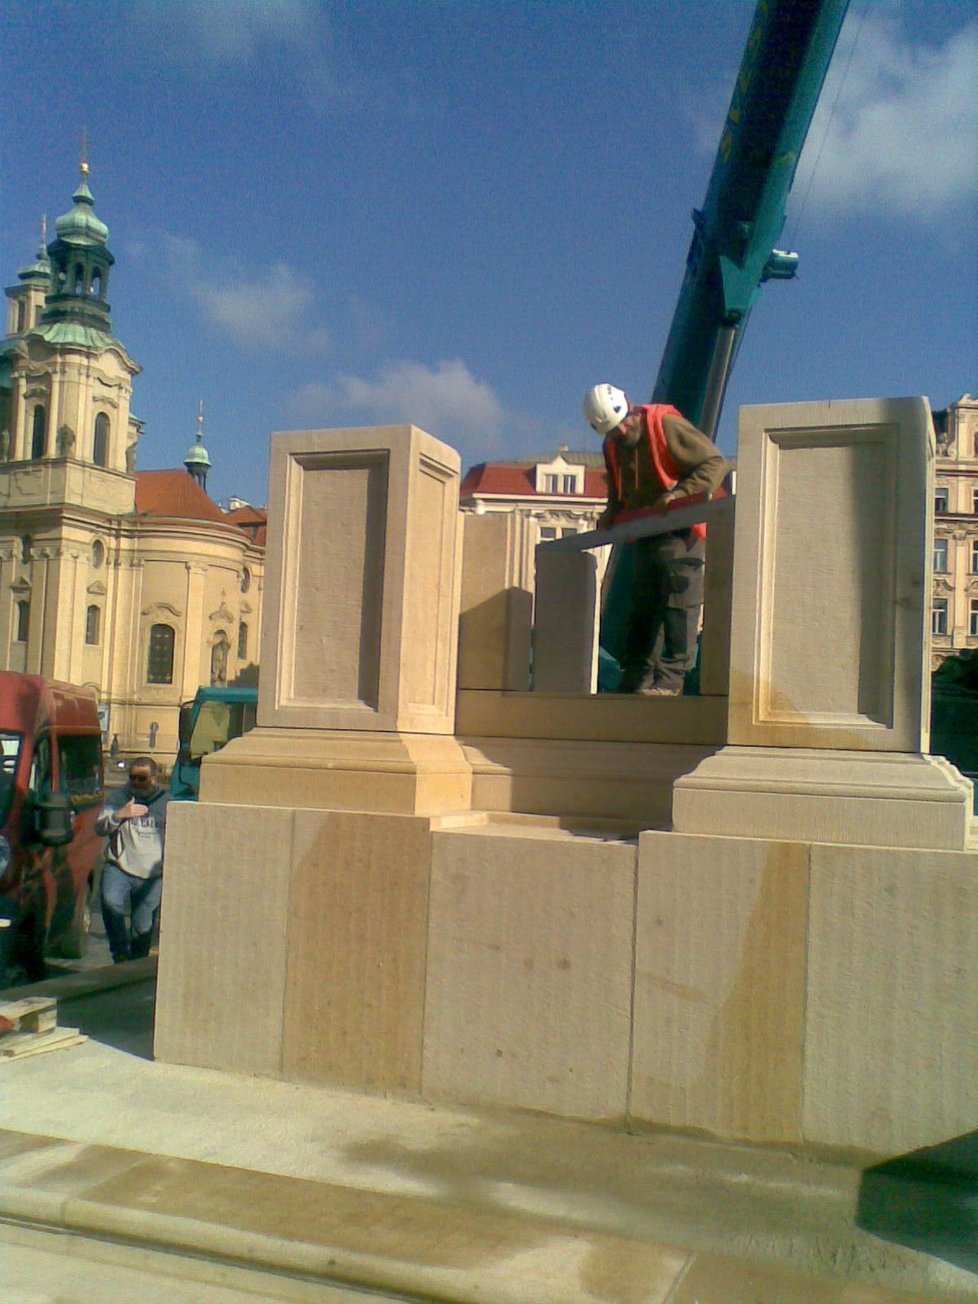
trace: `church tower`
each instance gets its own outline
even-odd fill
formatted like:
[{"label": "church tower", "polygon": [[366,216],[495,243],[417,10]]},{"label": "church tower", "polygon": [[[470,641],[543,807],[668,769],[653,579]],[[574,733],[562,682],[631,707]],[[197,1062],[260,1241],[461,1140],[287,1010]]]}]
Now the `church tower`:
[{"label": "church tower", "polygon": [[191,477],[206,491],[206,485],[207,475],[212,465],[207,451],[203,444],[203,401],[201,398],[197,420],[197,430],[195,444],[190,447],[184,460],[184,464]]},{"label": "church tower", "polygon": [[[49,503],[56,495],[116,512],[133,510],[135,449],[141,427],[130,411],[133,379],[141,369],[112,332],[107,289],[114,258],[108,247],[108,229],[95,213],[87,159],[82,158],[80,183],[73,196],[73,208],[55,222],[55,240],[40,250],[36,262],[19,274],[19,284],[9,288],[9,334],[0,343],[0,506],[25,505],[38,495]],[[15,467],[23,474],[9,475]]]}]

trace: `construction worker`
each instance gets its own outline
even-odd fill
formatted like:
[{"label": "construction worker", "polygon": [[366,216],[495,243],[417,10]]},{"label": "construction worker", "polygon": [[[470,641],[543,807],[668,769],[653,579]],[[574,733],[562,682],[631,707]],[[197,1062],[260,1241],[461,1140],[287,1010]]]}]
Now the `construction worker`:
[{"label": "construction worker", "polygon": [[[608,482],[608,501],[597,528],[640,515],[665,514],[671,505],[699,499],[717,490],[730,467],[711,440],[668,404],[633,405],[623,390],[606,382],[593,387],[585,396],[584,417],[601,437]],[[706,526],[701,524],[635,541],[630,546],[634,563],[630,614],[624,652],[620,660],[622,673],[617,692],[654,696],[681,695],[686,675],[694,664],[702,600]]]}]

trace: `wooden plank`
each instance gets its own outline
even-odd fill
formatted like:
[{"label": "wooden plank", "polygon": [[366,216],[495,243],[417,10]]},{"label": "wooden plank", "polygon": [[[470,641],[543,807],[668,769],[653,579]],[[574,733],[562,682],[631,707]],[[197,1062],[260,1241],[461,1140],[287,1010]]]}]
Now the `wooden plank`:
[{"label": "wooden plank", "polygon": [[53,1048],[79,1036],[79,1028],[55,1028],[45,1032],[19,1032],[6,1035],[0,1039],[0,1058],[15,1058],[27,1053],[33,1053],[39,1049]]},{"label": "wooden plank", "polygon": [[81,1044],[88,1040],[87,1035],[77,1033],[77,1030],[64,1030],[78,1035],[75,1035],[49,1043],[40,1038],[37,1045],[26,1046],[14,1055],[0,1055],[0,1062],[5,1059],[18,1060]]}]

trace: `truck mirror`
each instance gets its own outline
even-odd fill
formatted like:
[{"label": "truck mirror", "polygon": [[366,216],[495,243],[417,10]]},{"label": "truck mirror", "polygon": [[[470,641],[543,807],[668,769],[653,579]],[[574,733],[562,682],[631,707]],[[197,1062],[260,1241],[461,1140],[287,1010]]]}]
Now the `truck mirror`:
[{"label": "truck mirror", "polygon": [[30,802],[36,840],[45,846],[55,846],[66,845],[72,841],[74,834],[74,824],[75,816],[69,797],[63,793],[53,793],[43,797],[34,797]]}]

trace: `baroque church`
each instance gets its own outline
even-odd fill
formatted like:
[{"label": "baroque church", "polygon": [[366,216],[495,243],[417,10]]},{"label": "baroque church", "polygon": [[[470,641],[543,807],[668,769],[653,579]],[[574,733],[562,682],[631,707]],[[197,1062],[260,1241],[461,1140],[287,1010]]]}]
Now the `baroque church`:
[{"label": "baroque church", "polygon": [[98,695],[105,740],[123,755],[149,754],[169,768],[177,752],[179,707],[203,684],[256,684],[264,566],[265,514],[243,503],[225,512],[205,492],[210,460],[202,441],[202,415],[183,469],[139,471],[137,465],[143,424],[131,411],[133,383],[141,368],[113,333],[108,285],[115,260],[108,247],[108,229],[96,214],[85,161],[71,211],[56,220],[54,241],[43,238],[35,260],[9,289],[8,331],[0,343],[0,667],[93,687]]}]

